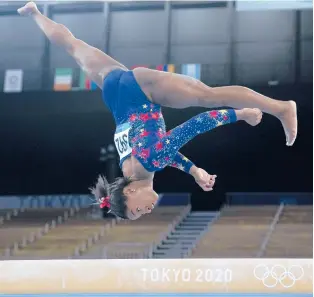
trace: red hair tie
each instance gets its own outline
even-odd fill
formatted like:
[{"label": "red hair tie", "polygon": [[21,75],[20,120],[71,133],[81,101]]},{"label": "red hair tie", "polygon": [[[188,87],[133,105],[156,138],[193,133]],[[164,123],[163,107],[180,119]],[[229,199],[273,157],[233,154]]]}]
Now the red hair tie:
[{"label": "red hair tie", "polygon": [[105,207],[110,208],[109,196],[105,197],[104,197],[99,200],[100,202],[100,208],[104,208]]}]

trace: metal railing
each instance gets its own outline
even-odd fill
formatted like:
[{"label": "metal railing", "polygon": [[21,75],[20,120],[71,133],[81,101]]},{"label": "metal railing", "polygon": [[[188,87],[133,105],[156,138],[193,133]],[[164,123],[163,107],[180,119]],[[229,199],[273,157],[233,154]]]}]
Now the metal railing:
[{"label": "metal railing", "polygon": [[177,224],[181,222],[191,210],[191,206],[190,204],[186,206],[178,216],[176,216],[174,220],[168,226],[167,230],[162,234],[157,242],[151,243],[150,249],[151,253],[149,258],[153,258],[153,254],[159,244],[166,239],[167,239],[168,235],[176,228]]},{"label": "metal railing", "polygon": [[258,252],[257,253],[256,257],[259,258],[261,258],[264,254],[265,252],[270,239],[274,231],[282,213],[285,206],[284,203],[281,203],[278,208],[273,220],[269,227],[268,231],[265,236]]},{"label": "metal railing", "polygon": [[8,212],[7,212],[1,216],[0,217],[0,225],[2,225],[6,222],[4,221],[8,221],[12,219],[12,217],[16,217],[19,213],[23,212],[26,210],[23,208],[19,209],[16,209],[8,210]]},{"label": "metal railing", "polygon": [[121,219],[119,218],[113,218],[111,221],[103,226],[100,231],[94,233],[92,237],[87,238],[80,244],[75,247],[72,255],[69,256],[69,258],[78,258],[95,244],[111,230]]},{"label": "metal railing", "polygon": [[9,247],[5,249],[4,253],[1,257],[5,259],[12,257],[15,253],[33,243],[38,240],[53,229],[57,227],[57,225],[63,224],[65,222],[76,214],[81,209],[77,207],[64,211],[63,215],[57,217],[50,222],[45,224],[38,228],[38,230],[29,234],[28,234],[21,238],[21,240],[16,241],[9,246]]},{"label": "metal railing", "polygon": [[168,226],[165,231],[160,236],[156,238],[156,241],[148,243],[137,243],[123,242],[110,244],[110,243],[103,248],[103,252],[102,257],[105,258],[121,258],[126,259],[131,258],[142,259],[151,258],[153,257],[153,253],[157,245],[162,241],[173,231],[175,227],[182,219],[184,217],[190,212],[191,206],[187,205],[182,211],[181,213],[177,215],[174,219]]},{"label": "metal railing", "polygon": [[150,254],[152,253],[151,248],[151,244],[149,243],[138,243],[132,242],[134,243],[126,242],[121,242],[119,243],[109,244],[103,248],[103,253],[102,258],[106,259],[110,259],[114,258],[119,259],[145,259],[149,258]]}]

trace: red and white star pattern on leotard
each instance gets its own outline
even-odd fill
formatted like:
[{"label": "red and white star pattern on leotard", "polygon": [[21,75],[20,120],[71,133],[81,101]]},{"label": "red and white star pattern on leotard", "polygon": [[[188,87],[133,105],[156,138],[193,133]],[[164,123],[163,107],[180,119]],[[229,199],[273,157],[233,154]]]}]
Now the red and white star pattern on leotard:
[{"label": "red and white star pattern on leotard", "polygon": [[[165,124],[161,110],[160,106],[153,104],[144,104],[136,110],[139,112],[134,113],[129,116],[129,123],[131,124],[132,128],[130,132],[130,138],[132,149],[132,155],[136,156],[142,162],[140,163],[145,163],[145,169],[148,164],[148,162],[150,159],[153,146],[166,134],[166,129]],[[151,163],[152,166],[158,165],[154,159],[154,163]]]},{"label": "red and white star pattern on leotard", "polygon": [[[184,162],[190,161],[182,155],[178,155],[179,149],[189,141],[196,136],[217,127],[231,122],[236,120],[235,113],[233,109],[204,112],[194,117],[177,127],[167,132],[160,106],[152,104],[143,104],[138,113],[134,113],[129,116],[129,121],[132,127],[130,134],[132,153],[136,158],[140,160],[144,167],[149,171],[158,171],[169,165],[184,170]],[[181,164],[177,160],[182,160]]]}]

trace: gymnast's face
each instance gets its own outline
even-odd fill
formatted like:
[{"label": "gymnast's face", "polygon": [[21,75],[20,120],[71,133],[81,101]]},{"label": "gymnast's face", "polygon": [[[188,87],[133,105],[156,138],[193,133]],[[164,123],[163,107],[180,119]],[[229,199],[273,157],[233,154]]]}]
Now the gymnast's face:
[{"label": "gymnast's face", "polygon": [[135,183],[137,182],[133,182],[124,189],[124,193],[127,197],[127,203],[126,201],[127,209],[127,215],[130,220],[135,220],[141,217],[142,215],[151,213],[158,199],[158,194],[153,190],[152,186],[140,186]]}]

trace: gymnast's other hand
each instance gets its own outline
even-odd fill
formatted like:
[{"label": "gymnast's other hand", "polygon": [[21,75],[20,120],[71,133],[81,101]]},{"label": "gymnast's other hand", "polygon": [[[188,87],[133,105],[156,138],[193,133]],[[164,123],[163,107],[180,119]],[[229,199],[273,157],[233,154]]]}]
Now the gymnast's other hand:
[{"label": "gymnast's other hand", "polygon": [[195,167],[196,168],[191,168],[191,173],[195,180],[198,185],[205,191],[212,191],[215,183],[216,175],[211,175],[209,174],[203,169]]}]

